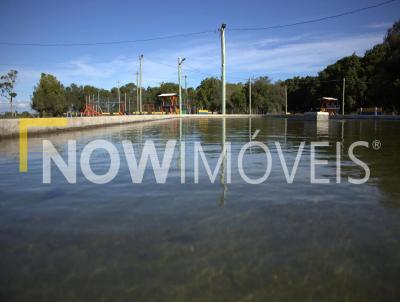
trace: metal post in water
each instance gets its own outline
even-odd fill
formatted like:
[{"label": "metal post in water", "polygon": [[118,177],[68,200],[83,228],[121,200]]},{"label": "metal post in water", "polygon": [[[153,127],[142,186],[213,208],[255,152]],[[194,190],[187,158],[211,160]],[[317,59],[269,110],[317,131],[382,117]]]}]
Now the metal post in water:
[{"label": "metal post in water", "polygon": [[226,119],[224,116],[222,119],[222,151],[223,157],[221,165],[220,176],[220,180],[222,188],[222,192],[219,204],[222,208],[225,204],[227,192],[227,181],[229,184],[230,178],[229,174],[230,175],[231,171],[229,169],[228,171],[227,160],[228,153],[227,155],[226,140]]}]

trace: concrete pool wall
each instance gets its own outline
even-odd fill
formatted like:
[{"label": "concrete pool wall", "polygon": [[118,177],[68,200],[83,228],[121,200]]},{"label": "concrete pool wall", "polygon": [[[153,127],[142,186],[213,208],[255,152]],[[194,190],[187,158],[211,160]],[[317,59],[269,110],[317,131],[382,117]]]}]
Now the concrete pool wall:
[{"label": "concrete pool wall", "polygon": [[[20,120],[30,120],[34,121],[41,120],[45,120],[56,123],[65,119],[68,121],[67,126],[56,126],[34,127],[29,127],[29,134],[32,135],[51,132],[60,131],[76,130],[86,128],[108,126],[132,123],[155,121],[180,118],[178,115],[127,115],[123,116],[111,116],[89,117],[79,117],[57,118],[50,118],[10,119],[0,119],[0,138],[15,137],[19,135]],[[184,115],[183,118],[219,118],[224,117],[223,115]],[[243,114],[232,114],[224,116],[233,118],[244,117],[248,118],[250,115]]]},{"label": "concrete pool wall", "polygon": [[[176,116],[166,115],[132,115],[128,116],[112,116],[90,117],[79,117],[57,118],[48,118],[47,120],[51,122],[55,122],[67,119],[68,123],[67,127],[56,127],[52,126],[46,127],[35,127],[29,128],[29,134],[35,134],[58,131],[75,130],[85,128],[107,126],[122,124],[171,119],[176,118]],[[26,119],[2,119],[0,122],[0,138],[9,137],[14,137],[19,135],[19,126],[21,120],[28,120]],[[40,118],[33,118],[30,120],[37,120]]]}]

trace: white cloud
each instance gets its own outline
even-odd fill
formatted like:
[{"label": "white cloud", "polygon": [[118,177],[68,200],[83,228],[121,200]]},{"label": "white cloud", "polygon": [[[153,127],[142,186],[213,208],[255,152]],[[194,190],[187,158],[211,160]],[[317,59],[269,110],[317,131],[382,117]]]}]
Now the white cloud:
[{"label": "white cloud", "polygon": [[361,55],[369,48],[375,44],[381,42],[381,35],[366,35],[355,37],[338,37],[334,38],[330,37],[323,38],[317,41],[310,42],[306,41],[293,43],[287,43],[271,49],[263,47],[256,47],[251,44],[244,48],[242,45],[232,45],[230,64],[233,72],[238,74],[244,72],[249,73],[253,72],[257,73],[262,72],[266,74],[278,75],[283,73],[287,74],[308,73],[314,73],[322,67],[335,62],[339,58],[350,55],[354,52]]},{"label": "white cloud", "polygon": [[366,28],[375,29],[387,29],[391,27],[393,23],[389,22],[380,22],[378,23],[372,23],[365,26]]},{"label": "white cloud", "polygon": [[[19,113],[26,111],[30,112],[31,111],[30,102],[26,101],[13,101],[13,110],[16,111],[21,112]],[[0,103],[0,112],[9,112],[10,110],[10,104],[8,101],[4,100],[3,99]]]}]

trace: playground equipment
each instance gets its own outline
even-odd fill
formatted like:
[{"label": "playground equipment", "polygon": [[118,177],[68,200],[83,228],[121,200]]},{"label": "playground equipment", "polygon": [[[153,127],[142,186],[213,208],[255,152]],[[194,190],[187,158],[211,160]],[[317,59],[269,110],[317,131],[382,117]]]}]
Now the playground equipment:
[{"label": "playground equipment", "polygon": [[[116,100],[109,100],[109,98],[101,100],[99,96],[95,97],[95,95],[90,95],[85,97],[85,104],[84,108],[80,113],[81,116],[97,116],[112,115],[112,113],[119,115],[125,115],[130,113],[127,110],[127,108],[130,108],[130,98],[128,103],[120,100],[114,101]],[[105,108],[104,112],[102,108]]]},{"label": "playground equipment", "polygon": [[[91,106],[93,105],[87,104],[86,104],[83,111],[81,113],[82,116],[101,116],[102,114],[103,113],[96,110]],[[101,109],[100,110],[101,112]]]},{"label": "playground equipment", "polygon": [[125,115],[126,113],[124,104],[119,104],[119,110],[118,115]]},{"label": "playground equipment", "polygon": [[[104,99],[100,99],[99,95],[95,96],[95,95],[86,96],[84,109],[80,112],[79,112],[81,116],[100,116],[116,114],[116,115],[143,114],[154,114],[158,115],[171,114],[179,114],[180,110],[178,102],[178,95],[175,93],[165,93],[158,96],[162,98],[162,105],[157,105],[150,103],[143,104],[143,111],[139,113],[138,108],[134,108],[137,110],[130,110],[131,106],[131,98],[127,99],[125,96],[125,101],[117,100]],[[185,112],[184,108],[181,109]]]},{"label": "playground equipment", "polygon": [[155,108],[154,104],[150,104],[146,103],[147,104],[143,104],[143,111],[148,114],[152,114],[155,110]]}]

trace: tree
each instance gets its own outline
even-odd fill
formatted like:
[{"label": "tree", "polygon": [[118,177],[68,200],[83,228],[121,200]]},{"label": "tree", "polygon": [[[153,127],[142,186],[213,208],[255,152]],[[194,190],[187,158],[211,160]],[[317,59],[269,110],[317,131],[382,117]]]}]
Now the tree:
[{"label": "tree", "polygon": [[68,106],[66,98],[66,94],[63,85],[57,80],[55,76],[48,74],[42,73],[39,83],[34,89],[32,100],[32,108],[38,111],[41,117],[46,116],[60,116],[67,111]]},{"label": "tree", "polygon": [[9,98],[10,104],[10,112],[12,117],[14,115],[13,110],[13,106],[12,104],[13,100],[17,95],[14,91],[14,86],[16,81],[17,73],[19,73],[15,70],[11,70],[6,74],[1,76],[0,79],[0,87],[1,95],[7,98]]},{"label": "tree", "polygon": [[200,108],[207,108],[213,111],[220,109],[221,105],[221,82],[219,79],[212,77],[203,80],[197,88],[197,99],[196,106]]},{"label": "tree", "polygon": [[82,111],[84,107],[85,103],[85,97],[82,86],[78,86],[74,83],[69,86],[65,88],[66,103],[69,109],[71,107],[76,111]]},{"label": "tree", "polygon": [[[283,90],[280,83],[276,84],[272,84],[270,80],[267,76],[262,76],[255,79],[252,84],[252,112],[257,113],[276,113],[282,111],[282,106],[284,101],[283,96]],[[249,87],[247,83],[245,90],[246,94],[246,100],[249,96]]]},{"label": "tree", "polygon": [[246,106],[247,102],[245,93],[244,88],[242,84],[230,84],[229,86],[231,91],[230,95],[230,97],[228,93],[228,100],[227,104],[231,109],[234,113],[244,113],[246,110]]},{"label": "tree", "polygon": [[367,87],[365,72],[361,58],[355,54],[341,59],[334,64],[330,65],[321,72],[319,74],[319,79],[321,84],[319,88],[320,96],[329,96],[341,99],[342,97],[342,79],[346,78],[346,94],[345,105],[348,111],[353,111],[367,101],[365,99]]},{"label": "tree", "polygon": [[387,87],[384,98],[386,107],[387,106],[391,105],[394,110],[400,110],[400,45],[400,21],[397,21],[387,32],[384,42],[384,44],[388,46],[389,51],[386,55],[386,63],[384,69],[387,75],[386,79]]}]

